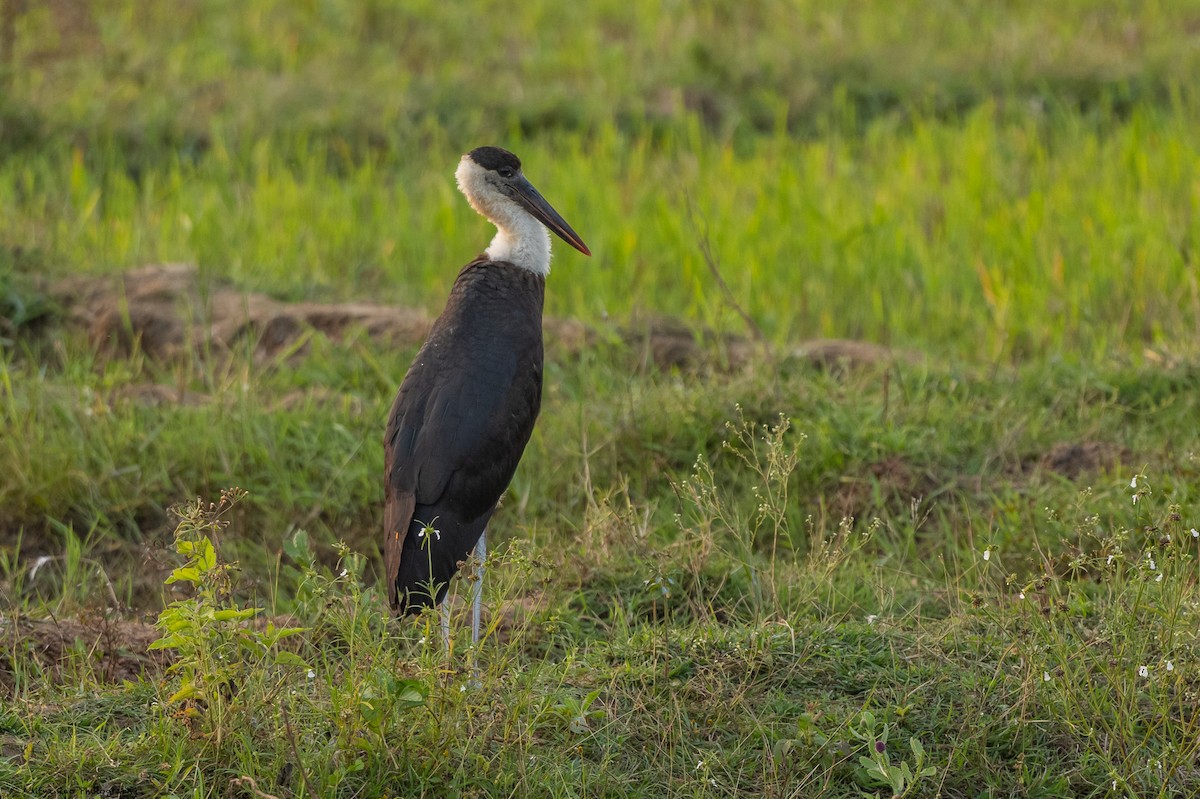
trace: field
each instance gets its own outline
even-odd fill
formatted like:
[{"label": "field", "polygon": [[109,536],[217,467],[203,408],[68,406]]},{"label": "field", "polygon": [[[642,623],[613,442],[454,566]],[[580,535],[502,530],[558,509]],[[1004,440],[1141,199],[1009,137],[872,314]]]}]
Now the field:
[{"label": "field", "polygon": [[[5,797],[861,797],[1174,797],[1200,794],[1200,92],[1200,2],[728,2],[456,4],[393,0],[0,1],[0,793]],[[456,192],[452,174],[462,152],[486,142],[508,147],[595,253],[587,260],[559,243],[547,288],[547,379],[539,426],[490,530],[484,641],[471,647],[467,609],[473,563],[452,586],[452,654],[431,616],[389,620],[380,594],[383,426],[395,390],[456,273],[493,235]]]}]

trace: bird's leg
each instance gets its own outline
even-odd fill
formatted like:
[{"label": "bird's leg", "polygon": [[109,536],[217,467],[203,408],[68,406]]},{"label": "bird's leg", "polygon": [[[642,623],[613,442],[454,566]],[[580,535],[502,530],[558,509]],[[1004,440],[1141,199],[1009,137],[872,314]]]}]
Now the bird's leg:
[{"label": "bird's leg", "polygon": [[478,644],[480,633],[482,590],[482,583],[484,572],[484,562],[486,558],[486,527],[478,539],[475,551],[476,556],[479,562],[477,568],[477,577],[473,590],[472,633],[472,645]]},{"label": "bird's leg", "polygon": [[440,612],[441,620],[441,630],[448,657],[451,653],[452,649],[450,634],[450,611],[448,597],[441,604]]}]

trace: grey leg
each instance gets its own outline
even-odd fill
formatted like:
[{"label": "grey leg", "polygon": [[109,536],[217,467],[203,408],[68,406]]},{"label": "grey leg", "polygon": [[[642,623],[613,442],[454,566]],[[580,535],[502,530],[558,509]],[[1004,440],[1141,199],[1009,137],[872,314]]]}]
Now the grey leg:
[{"label": "grey leg", "polygon": [[484,562],[486,558],[486,527],[478,539],[475,551],[476,556],[479,561],[476,581],[473,590],[472,640],[472,644],[477,644],[480,636],[482,585],[484,571]]},{"label": "grey leg", "polygon": [[450,611],[448,597],[442,603],[440,608],[441,616],[441,631],[448,656],[451,652],[452,648],[450,634]]}]

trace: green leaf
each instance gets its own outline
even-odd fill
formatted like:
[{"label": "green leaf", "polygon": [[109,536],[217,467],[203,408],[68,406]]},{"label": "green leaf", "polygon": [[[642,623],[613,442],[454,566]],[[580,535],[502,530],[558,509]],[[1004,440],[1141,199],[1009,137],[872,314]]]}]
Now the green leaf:
[{"label": "green leaf", "polygon": [[191,628],[193,624],[193,617],[182,614],[172,614],[169,618],[165,617],[160,617],[160,623],[163,623],[167,630],[172,633]]},{"label": "green leaf", "polygon": [[165,581],[166,585],[181,581],[187,581],[194,584],[200,581],[200,571],[194,567],[189,566],[185,566],[174,570],[171,574]]},{"label": "green leaf", "polygon": [[287,628],[280,628],[275,632],[276,640],[302,633],[307,632],[309,628],[301,627],[291,627]]},{"label": "green leaf", "polygon": [[309,536],[306,530],[302,529],[298,529],[291,537],[284,540],[283,545],[284,552],[291,558],[296,561],[303,564],[311,563],[313,559],[309,543]]},{"label": "green leaf", "polygon": [[156,640],[149,644],[147,649],[152,650],[156,650],[170,648],[178,648],[184,641],[180,636],[172,634]]},{"label": "green leaf", "polygon": [[301,669],[311,669],[310,665],[303,659],[291,652],[285,651],[276,651],[274,661],[277,665],[293,667]]},{"label": "green leaf", "polygon": [[216,566],[216,556],[215,549],[210,540],[206,537],[199,542],[199,560],[200,558],[199,567],[202,571],[210,571]]},{"label": "green leaf", "polygon": [[365,697],[360,699],[359,708],[359,712],[364,721],[373,726],[377,726],[384,720],[384,714],[382,704],[376,699],[372,697]]},{"label": "green leaf", "polygon": [[389,687],[389,692],[394,702],[401,708],[408,708],[418,706],[425,702],[428,694],[428,689],[421,681],[412,679],[398,680],[392,678]]},{"label": "green leaf", "polygon": [[214,621],[241,620],[251,619],[261,612],[262,608],[247,608],[243,609],[231,608],[216,611],[213,615]]},{"label": "green leaf", "polygon": [[308,628],[297,627],[283,628],[275,628],[273,624],[268,623],[266,630],[261,635],[261,640],[264,645],[268,647],[273,647],[276,643],[284,638],[308,631]]},{"label": "green leaf", "polygon": [[168,699],[168,704],[172,704],[176,702],[191,698],[195,696],[197,692],[194,681],[188,681]]}]

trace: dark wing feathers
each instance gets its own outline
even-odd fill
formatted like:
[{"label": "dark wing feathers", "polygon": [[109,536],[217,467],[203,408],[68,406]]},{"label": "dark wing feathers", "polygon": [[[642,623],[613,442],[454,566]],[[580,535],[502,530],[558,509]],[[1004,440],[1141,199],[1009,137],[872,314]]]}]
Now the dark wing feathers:
[{"label": "dark wing feathers", "polygon": [[411,492],[395,491],[389,486],[386,493],[385,508],[385,529],[384,558],[385,578],[387,581],[389,605],[395,607],[398,603],[398,593],[396,579],[399,572],[405,535],[412,520],[415,504],[415,496]]},{"label": "dark wing feathers", "polygon": [[[439,517],[456,519],[464,532],[477,538],[482,526],[463,524],[490,512],[509,483],[530,434],[539,409],[542,361],[541,316],[544,279],[512,265],[476,260],[461,271],[446,306],[405,377],[392,408],[385,439],[385,571],[391,603],[396,608],[398,591],[414,587],[397,583],[410,580],[416,564],[403,569],[406,577],[399,581],[406,537],[413,527],[414,513],[426,524]],[[476,541],[443,540],[438,545],[449,548],[441,561],[454,564],[467,554]]]}]

